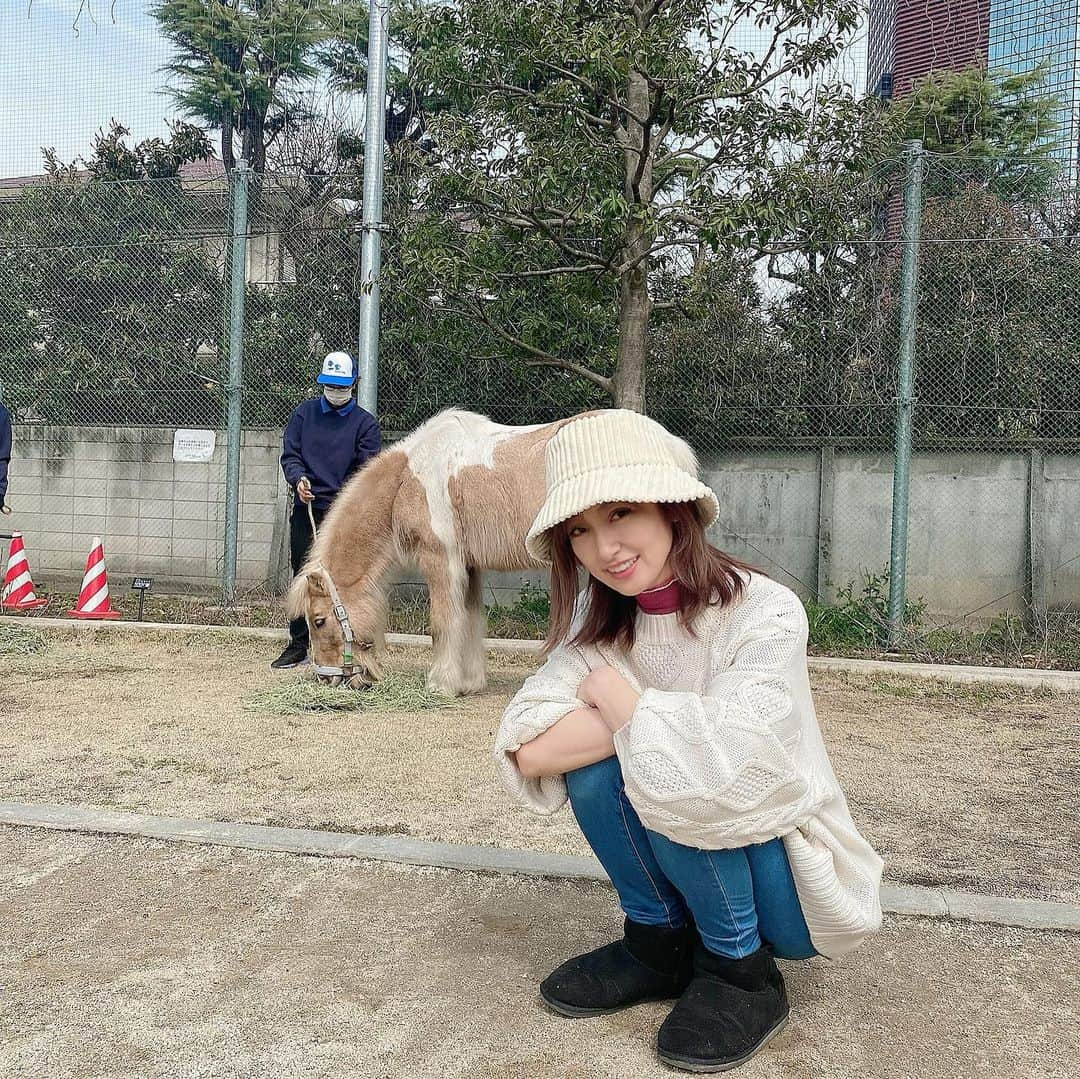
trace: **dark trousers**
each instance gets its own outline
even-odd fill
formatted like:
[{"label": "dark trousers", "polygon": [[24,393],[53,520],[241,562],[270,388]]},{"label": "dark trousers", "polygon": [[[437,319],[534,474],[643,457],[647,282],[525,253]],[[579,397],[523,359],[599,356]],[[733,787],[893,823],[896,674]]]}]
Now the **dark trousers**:
[{"label": "dark trousers", "polygon": [[[290,520],[290,560],[294,575],[299,571],[307,557],[314,538],[306,506],[296,501],[294,504]],[[294,645],[307,652],[309,645],[309,632],[305,617],[300,617],[289,621],[290,646]],[[321,524],[328,510],[312,506],[316,528]]]}]

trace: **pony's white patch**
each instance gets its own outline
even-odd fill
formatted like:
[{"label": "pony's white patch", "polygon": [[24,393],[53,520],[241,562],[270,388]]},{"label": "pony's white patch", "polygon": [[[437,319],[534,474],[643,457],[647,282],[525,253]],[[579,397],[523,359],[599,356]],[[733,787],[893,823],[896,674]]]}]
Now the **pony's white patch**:
[{"label": "pony's white patch", "polygon": [[[438,414],[394,447],[404,452],[410,469],[424,488],[432,530],[446,552],[450,605],[447,633],[437,644],[429,681],[433,688],[472,691],[483,685],[483,604],[478,588],[475,596],[470,595],[468,570],[463,561],[449,489],[449,480],[466,468],[478,466],[494,470],[496,448],[501,443],[543,426],[509,426],[497,424],[482,415],[460,410],[449,410]],[[475,643],[475,647],[467,647],[464,642]]]},{"label": "pony's white patch", "polygon": [[538,429],[545,425],[511,426],[497,424],[482,415],[459,410],[449,410],[438,414],[394,447],[404,451],[411,470],[424,488],[433,530],[453,561],[457,554],[458,544],[449,490],[449,480],[465,468],[479,466],[494,469],[494,452],[500,443]]}]

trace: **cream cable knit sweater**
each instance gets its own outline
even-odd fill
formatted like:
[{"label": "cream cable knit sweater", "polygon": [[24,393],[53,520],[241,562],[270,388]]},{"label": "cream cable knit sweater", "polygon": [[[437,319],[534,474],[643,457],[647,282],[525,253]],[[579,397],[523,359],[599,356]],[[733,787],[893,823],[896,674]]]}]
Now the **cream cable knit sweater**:
[{"label": "cream cable knit sweater", "polygon": [[856,829],[825,749],[811,697],[806,660],[807,622],[801,602],[790,589],[766,577],[751,575],[743,599],[723,609],[709,608],[694,622],[695,638],[678,625],[678,614],[637,616],[635,644],[628,654],[613,648],[559,646],[514,697],[501,719],[494,751],[501,779],[516,800],[540,814],[552,814],[568,799],[562,776],[525,779],[516,767],[512,753],[582,704],[574,694],[589,670],[609,663],[642,693],[631,721],[613,737],[628,797],[646,827],[680,843],[705,849],[741,847],[782,836],[813,945],[821,954],[834,959],[850,951],[881,924],[879,889],[883,862]]}]

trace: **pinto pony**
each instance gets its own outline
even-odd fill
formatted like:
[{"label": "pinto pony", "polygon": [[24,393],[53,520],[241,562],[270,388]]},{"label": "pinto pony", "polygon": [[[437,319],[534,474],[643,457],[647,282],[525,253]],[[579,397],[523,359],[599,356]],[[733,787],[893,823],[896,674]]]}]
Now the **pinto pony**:
[{"label": "pinto pony", "polygon": [[289,617],[305,616],[310,628],[312,666],[319,678],[360,688],[379,680],[391,571],[405,562],[417,565],[428,584],[434,653],[427,684],[438,691],[457,696],[480,692],[487,681],[484,645],[486,614],[482,598],[482,571],[540,568],[524,549],[524,538],[545,496],[545,448],[550,438],[568,419],[541,426],[503,426],[475,413],[450,409],[438,414],[401,441],[376,456],[344,486],[320,528],[307,562],[293,582],[288,599]]}]

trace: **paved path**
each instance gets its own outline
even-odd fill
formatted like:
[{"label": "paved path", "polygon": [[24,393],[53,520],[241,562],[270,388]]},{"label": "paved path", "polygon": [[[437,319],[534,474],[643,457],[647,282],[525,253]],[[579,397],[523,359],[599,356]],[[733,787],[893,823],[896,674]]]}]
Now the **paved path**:
[{"label": "paved path", "polygon": [[[396,835],[372,835],[301,828],[277,827],[125,812],[105,808],[0,802],[0,824],[140,837],[187,843],[296,854],[365,859],[423,866],[518,875],[606,882],[608,877],[595,857],[556,854],[479,845],[441,842]],[[1080,931],[1080,905],[961,892],[952,889],[884,883],[881,903],[886,913],[952,918],[1012,927]]]},{"label": "paved path", "polygon": [[[587,881],[554,881],[0,826],[0,1074],[6,1079],[147,1077],[297,1079],[452,1077],[646,1079],[674,1074],[656,1064],[651,1045],[666,1006],[648,1004],[611,1017],[572,1021],[548,1014],[536,1000],[536,983],[565,956],[608,939],[619,919],[609,889]],[[844,963],[783,964],[794,1008],[791,1024],[765,1052],[737,1073],[741,1079],[837,1079],[858,1076],[937,1079],[982,1075],[1067,1079],[1079,1058],[1080,936],[893,916],[879,936]]]}]

